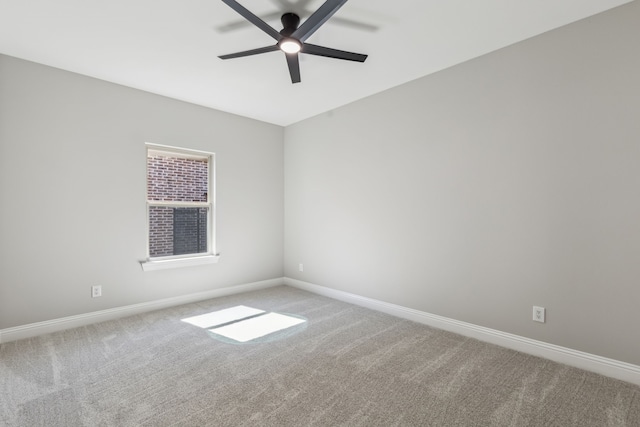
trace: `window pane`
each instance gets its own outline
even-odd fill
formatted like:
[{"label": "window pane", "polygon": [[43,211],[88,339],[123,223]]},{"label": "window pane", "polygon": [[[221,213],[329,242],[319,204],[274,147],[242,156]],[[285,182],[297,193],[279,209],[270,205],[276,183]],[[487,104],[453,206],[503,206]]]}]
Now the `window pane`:
[{"label": "window pane", "polygon": [[174,218],[173,245],[174,255],[207,252],[207,220],[208,208],[174,208]]},{"label": "window pane", "polygon": [[150,257],[156,257],[187,254],[207,253],[207,229],[209,209],[204,207],[200,208],[179,208],[150,206],[149,211],[149,249]]},{"label": "window pane", "polygon": [[147,159],[147,172],[148,200],[155,201],[176,201],[199,202],[207,202],[208,182],[208,161],[204,159],[197,159],[148,154]]}]

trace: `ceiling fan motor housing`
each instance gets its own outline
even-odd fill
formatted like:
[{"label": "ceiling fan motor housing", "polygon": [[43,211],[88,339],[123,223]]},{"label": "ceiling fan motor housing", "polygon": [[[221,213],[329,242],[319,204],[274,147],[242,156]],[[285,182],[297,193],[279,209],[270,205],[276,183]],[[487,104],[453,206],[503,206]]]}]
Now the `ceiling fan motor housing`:
[{"label": "ceiling fan motor housing", "polygon": [[297,29],[300,22],[300,18],[297,14],[293,13],[286,13],[282,15],[281,20],[283,28],[280,32],[280,34],[286,37],[290,36],[293,32]]}]

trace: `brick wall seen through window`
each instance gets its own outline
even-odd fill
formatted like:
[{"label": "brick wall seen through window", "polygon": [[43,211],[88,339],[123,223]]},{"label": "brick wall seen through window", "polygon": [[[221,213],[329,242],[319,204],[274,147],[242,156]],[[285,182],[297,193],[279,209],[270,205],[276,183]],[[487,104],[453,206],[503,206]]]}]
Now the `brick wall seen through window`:
[{"label": "brick wall seen through window", "polygon": [[[209,163],[207,158],[194,158],[149,150],[147,158],[147,195],[149,220],[149,257],[156,257],[202,253],[207,252],[208,224],[210,209],[208,205],[209,179]],[[194,203],[202,206],[192,206]]]}]

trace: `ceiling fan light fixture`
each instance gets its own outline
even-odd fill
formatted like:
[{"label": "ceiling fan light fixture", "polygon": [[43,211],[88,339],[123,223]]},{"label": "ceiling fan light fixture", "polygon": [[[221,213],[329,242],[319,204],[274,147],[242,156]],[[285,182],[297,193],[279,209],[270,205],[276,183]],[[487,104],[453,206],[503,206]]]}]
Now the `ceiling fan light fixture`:
[{"label": "ceiling fan light fixture", "polygon": [[291,54],[297,53],[300,52],[301,48],[301,43],[298,41],[292,38],[283,38],[279,43],[279,48],[286,53]]}]

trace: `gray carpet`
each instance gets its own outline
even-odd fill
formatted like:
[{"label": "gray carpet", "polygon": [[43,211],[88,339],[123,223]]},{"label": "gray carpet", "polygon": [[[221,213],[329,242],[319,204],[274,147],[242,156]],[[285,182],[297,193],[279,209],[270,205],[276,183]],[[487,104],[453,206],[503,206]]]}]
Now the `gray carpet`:
[{"label": "gray carpet", "polygon": [[[0,425],[9,426],[297,426],[640,426],[640,387],[326,298],[288,287],[276,288],[216,299],[0,345]],[[179,319],[235,306],[240,304],[278,313],[289,313],[309,319],[307,323],[243,344],[234,343]]]}]

